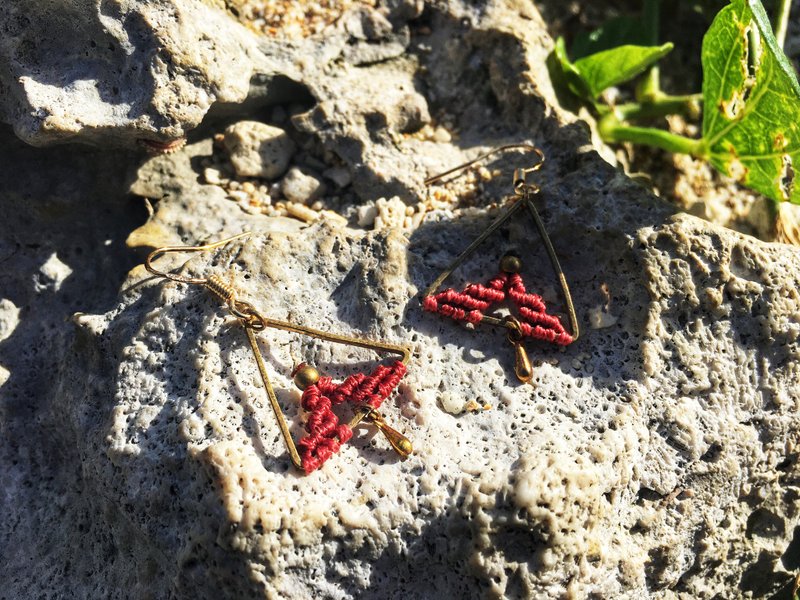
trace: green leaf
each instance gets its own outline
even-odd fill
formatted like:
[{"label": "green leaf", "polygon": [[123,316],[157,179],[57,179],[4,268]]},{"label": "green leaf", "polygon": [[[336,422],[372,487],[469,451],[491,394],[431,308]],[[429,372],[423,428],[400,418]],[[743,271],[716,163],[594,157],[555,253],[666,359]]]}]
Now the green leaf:
[{"label": "green leaf", "polygon": [[622,16],[609,20],[592,32],[578,34],[575,38],[570,49],[570,54],[573,58],[577,59],[624,44],[645,45],[649,42],[648,36],[642,19],[628,16]]},{"label": "green leaf", "polygon": [[640,74],[651,65],[671,51],[673,46],[670,42],[660,46],[642,46],[626,45],[593,54],[575,61],[573,65],[588,89],[591,98],[596,98],[603,90],[627,81]]},{"label": "green leaf", "polygon": [[575,95],[583,99],[588,100],[592,99],[588,88],[580,73],[575,66],[569,59],[566,52],[564,37],[559,37],[556,41],[552,55],[558,68],[558,73],[553,73],[551,68],[551,75],[557,84],[567,88]]},{"label": "green leaf", "polygon": [[703,40],[702,52],[704,113],[703,118],[703,137],[698,155],[710,161],[717,169],[776,201],[789,201],[800,204],[800,186],[795,185],[795,165],[800,158],[800,86],[791,66],[774,38],[766,13],[759,0],[734,0],[720,11]]}]

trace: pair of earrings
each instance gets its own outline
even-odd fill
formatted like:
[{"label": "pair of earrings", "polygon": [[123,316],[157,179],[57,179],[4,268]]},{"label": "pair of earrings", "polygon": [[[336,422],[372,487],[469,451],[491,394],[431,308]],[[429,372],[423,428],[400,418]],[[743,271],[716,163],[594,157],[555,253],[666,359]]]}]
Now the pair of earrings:
[{"label": "pair of earrings", "polygon": [[[407,347],[335,334],[266,317],[248,301],[241,298],[237,289],[216,274],[201,279],[158,270],[153,263],[157,258],[169,253],[209,251],[250,235],[245,233],[209,244],[197,246],[169,246],[156,249],[146,257],[145,267],[152,274],[174,281],[203,287],[218,299],[243,328],[259,371],[260,377],[279,426],[292,463],[307,473],[316,470],[352,437],[354,428],[363,422],[374,425],[403,459],[412,453],[412,443],[402,434],[388,425],[379,409],[406,373],[411,350]],[[540,150],[526,143],[500,147],[469,162],[426,180],[426,186],[435,183],[497,153],[513,149],[530,150],[538,156],[538,162],[529,168],[515,170],[510,205],[431,285],[423,294],[422,309],[475,325],[484,324],[507,329],[507,338],[516,350],[515,371],[521,382],[528,382],[532,377],[531,364],[524,346],[527,337],[564,345],[571,343],[578,337],[578,325],[568,286],[552,245],[533,202],[538,187],[526,181],[527,175],[541,168],[544,157]],[[324,377],[312,366],[302,363],[293,369],[292,378],[302,392],[301,405],[306,412],[305,435],[295,444],[274,391],[256,335],[269,328],[279,329],[336,343],[350,345],[393,354],[401,357],[388,364],[381,364],[370,374],[356,373],[337,384],[329,377]],[[500,272],[485,285],[469,283],[461,293],[451,288],[436,293],[443,283],[488,237],[522,209],[527,209],[539,232],[561,285],[570,322],[571,333],[567,332],[557,317],[548,313],[541,297],[527,292],[520,273],[522,266],[521,259],[508,253],[500,261]],[[517,307],[518,315],[500,316],[486,313],[505,299]],[[339,405],[350,405],[353,413],[351,420],[343,424],[332,408]]]}]

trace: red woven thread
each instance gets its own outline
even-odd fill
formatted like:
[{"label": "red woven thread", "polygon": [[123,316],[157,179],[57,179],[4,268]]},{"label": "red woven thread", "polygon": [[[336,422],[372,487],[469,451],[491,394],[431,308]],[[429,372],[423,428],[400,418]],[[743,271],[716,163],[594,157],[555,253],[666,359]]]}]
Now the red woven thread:
[{"label": "red woven thread", "polygon": [[508,297],[518,307],[520,319],[520,332],[525,336],[566,346],[573,341],[572,336],[566,331],[558,317],[546,313],[546,306],[542,298],[535,294],[527,293],[521,276],[516,273],[512,274],[502,273],[491,279],[486,286],[479,284],[468,284],[462,293],[450,288],[436,294],[423,298],[423,309],[450,317],[456,320],[477,324],[482,320],[487,309]]},{"label": "red woven thread", "polygon": [[449,288],[433,296],[426,296],[423,300],[423,308],[432,312],[436,312],[460,321],[464,321],[476,324],[480,322],[483,317],[483,311],[505,298],[505,274],[503,273],[489,281],[487,287],[480,284],[469,284],[462,293]]},{"label": "red woven thread", "polygon": [[309,414],[306,424],[307,435],[299,441],[303,466],[307,474],[314,471],[340,449],[341,445],[352,437],[352,431],[348,425],[339,423],[339,419],[332,410],[332,405],[347,401],[377,409],[395,388],[407,371],[406,367],[400,360],[390,365],[379,365],[370,376],[359,373],[349,376],[340,384],[333,383],[331,377],[323,377],[316,383],[307,387],[302,394],[302,406]]},{"label": "red woven thread", "polygon": [[306,426],[307,435],[298,442],[304,470],[309,473],[318,468],[329,458],[340,449],[341,445],[352,437],[352,431],[347,424],[340,424],[338,418],[331,409],[331,399],[319,388],[325,381],[330,382],[330,378],[321,378],[316,384],[308,386],[304,391],[302,397],[302,406],[309,414]]}]

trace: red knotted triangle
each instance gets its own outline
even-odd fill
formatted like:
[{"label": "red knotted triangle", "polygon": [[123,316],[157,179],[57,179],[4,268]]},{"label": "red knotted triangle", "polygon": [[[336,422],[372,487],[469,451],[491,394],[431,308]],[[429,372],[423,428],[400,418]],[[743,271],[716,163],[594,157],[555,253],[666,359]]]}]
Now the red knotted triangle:
[{"label": "red knotted triangle", "polygon": [[406,372],[406,365],[399,360],[390,365],[379,365],[370,376],[359,373],[350,376],[339,384],[335,384],[330,377],[322,377],[315,383],[305,388],[302,395],[302,406],[309,414],[305,427],[307,433],[298,443],[301,452],[303,468],[308,473],[314,471],[339,450],[341,446],[352,437],[352,429],[346,424],[339,422],[339,417],[332,411],[332,406],[348,402],[377,409],[396,387]]},{"label": "red knotted triangle", "polygon": [[488,309],[508,298],[519,310],[520,331],[524,336],[568,346],[573,340],[573,336],[566,331],[558,317],[547,313],[545,303],[539,295],[527,293],[520,273],[501,273],[490,280],[486,286],[479,284],[468,284],[462,293],[450,288],[436,294],[424,297],[422,303],[424,310],[444,315],[459,321],[464,321],[475,324],[480,323]]}]

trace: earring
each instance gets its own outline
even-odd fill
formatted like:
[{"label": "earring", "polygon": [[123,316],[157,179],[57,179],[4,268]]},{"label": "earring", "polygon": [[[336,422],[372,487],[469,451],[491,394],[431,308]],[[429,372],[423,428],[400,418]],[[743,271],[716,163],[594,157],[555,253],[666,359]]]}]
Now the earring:
[{"label": "earring", "polygon": [[[244,233],[223,240],[199,246],[170,246],[157,249],[149,254],[145,262],[146,269],[155,275],[175,281],[204,287],[221,301],[230,314],[237,318],[245,332],[262,381],[286,445],[291,461],[297,468],[309,473],[317,469],[334,454],[352,437],[354,428],[363,421],[374,425],[385,437],[394,450],[405,459],[413,450],[410,440],[388,425],[379,411],[381,405],[395,389],[406,372],[406,366],[410,358],[410,351],[407,347],[343,336],[265,317],[250,302],[240,299],[237,290],[218,275],[201,278],[188,277],[158,270],[153,265],[153,261],[164,254],[209,251],[250,235]],[[305,426],[306,433],[296,447],[272,386],[256,335],[269,327],[279,329],[336,343],[355,346],[397,355],[401,358],[388,365],[380,365],[369,375],[353,374],[337,385],[330,377],[324,377],[313,367],[301,362],[292,372],[293,381],[302,391],[301,404],[308,416]],[[353,407],[354,417],[347,423],[341,423],[331,407],[346,403]]]},{"label": "earring", "polygon": [[[527,383],[532,379],[533,373],[531,363],[524,346],[525,338],[542,340],[561,345],[570,344],[579,337],[579,328],[569,288],[552,244],[532,199],[539,191],[539,187],[527,181],[527,175],[540,169],[545,155],[537,148],[528,144],[514,144],[499,147],[471,161],[424,180],[427,186],[465,169],[495,154],[514,149],[524,149],[536,154],[538,161],[529,168],[515,169],[513,176],[513,194],[509,199],[510,206],[444,270],[422,295],[422,305],[424,310],[476,325],[484,324],[507,329],[507,340],[515,347],[515,372],[520,382]],[[522,259],[511,252],[500,259],[500,272],[485,284],[468,284],[462,292],[449,288],[437,293],[440,286],[468,257],[505,223],[523,209],[527,209],[545,246],[551,263],[560,284],[570,323],[571,333],[566,330],[557,316],[549,314],[541,296],[527,292],[521,275]],[[507,299],[517,308],[518,316],[500,316],[487,314],[488,309]]]}]

